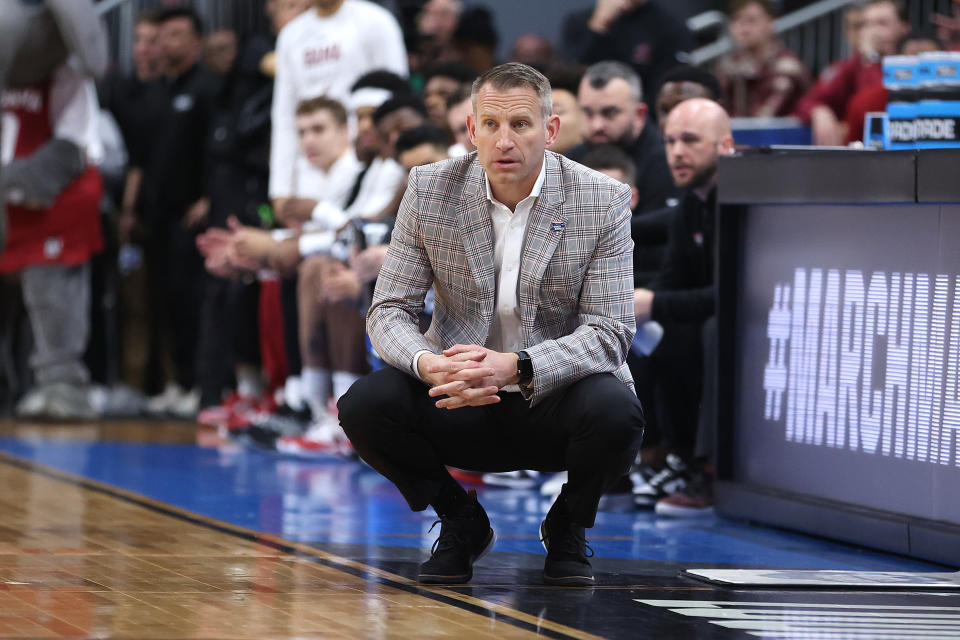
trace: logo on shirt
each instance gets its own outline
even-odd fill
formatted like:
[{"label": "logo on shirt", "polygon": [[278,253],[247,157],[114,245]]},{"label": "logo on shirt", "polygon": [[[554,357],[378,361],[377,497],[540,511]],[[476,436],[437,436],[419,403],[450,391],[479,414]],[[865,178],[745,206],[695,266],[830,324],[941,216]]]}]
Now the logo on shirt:
[{"label": "logo on shirt", "polygon": [[2,93],[2,108],[9,110],[16,110],[18,109],[29,112],[41,112],[43,103],[43,94],[37,89],[28,88],[17,90],[7,90]]},{"label": "logo on shirt", "polygon": [[185,112],[191,110],[193,107],[195,102],[193,96],[186,94],[180,94],[173,99],[172,104],[173,109],[178,112]]},{"label": "logo on shirt", "polygon": [[59,258],[63,250],[64,246],[63,240],[58,237],[49,237],[44,241],[43,253],[45,258],[51,260]]},{"label": "logo on shirt", "polygon": [[330,61],[341,59],[341,53],[339,44],[333,44],[328,46],[311,48],[304,51],[304,63],[309,66],[324,63]]}]

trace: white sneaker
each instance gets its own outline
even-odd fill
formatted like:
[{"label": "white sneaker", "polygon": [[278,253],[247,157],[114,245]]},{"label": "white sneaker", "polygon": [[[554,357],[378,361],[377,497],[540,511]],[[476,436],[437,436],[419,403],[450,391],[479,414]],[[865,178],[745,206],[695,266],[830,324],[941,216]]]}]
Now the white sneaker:
[{"label": "white sneaker", "polygon": [[564,484],[568,481],[568,472],[564,471],[555,474],[546,480],[541,487],[541,495],[550,498],[556,498],[560,493]]},{"label": "white sneaker", "polygon": [[84,385],[75,385],[67,383],[59,382],[37,387],[31,390],[21,401],[16,408],[17,416],[21,418],[41,418],[57,420],[93,420],[100,416],[89,401],[88,388]]},{"label": "white sneaker", "polygon": [[332,455],[343,457],[352,456],[353,448],[338,421],[330,416],[325,416],[319,420],[315,420],[302,436],[288,436],[280,437],[276,443],[276,450],[281,453],[303,457],[327,456]]},{"label": "white sneaker", "polygon": [[184,420],[191,420],[195,419],[199,411],[200,397],[200,390],[195,388],[188,392],[184,392],[172,402],[170,404],[167,411],[173,418]]},{"label": "white sneaker", "polygon": [[148,414],[155,416],[163,416],[168,413],[173,403],[183,396],[186,392],[176,383],[170,382],[166,386],[163,392],[159,395],[150,397],[147,402],[146,409]]}]

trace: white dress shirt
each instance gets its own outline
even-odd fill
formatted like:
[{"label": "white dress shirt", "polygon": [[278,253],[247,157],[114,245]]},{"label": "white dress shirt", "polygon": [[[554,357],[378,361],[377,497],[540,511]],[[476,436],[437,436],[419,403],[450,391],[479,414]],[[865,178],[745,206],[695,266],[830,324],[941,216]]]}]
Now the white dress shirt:
[{"label": "white dress shirt", "polygon": [[[496,284],[496,298],[491,327],[485,346],[494,351],[508,353],[522,350],[521,316],[518,297],[518,285],[522,252],[531,212],[540,194],[545,178],[546,159],[544,158],[539,175],[528,196],[519,202],[513,212],[494,197],[485,171],[484,176],[488,208],[493,228],[494,240],[494,264]],[[421,351],[416,354],[413,361],[413,372],[419,377],[418,363],[420,356],[427,351]],[[509,392],[520,392],[519,385],[508,385],[501,390]]]}]

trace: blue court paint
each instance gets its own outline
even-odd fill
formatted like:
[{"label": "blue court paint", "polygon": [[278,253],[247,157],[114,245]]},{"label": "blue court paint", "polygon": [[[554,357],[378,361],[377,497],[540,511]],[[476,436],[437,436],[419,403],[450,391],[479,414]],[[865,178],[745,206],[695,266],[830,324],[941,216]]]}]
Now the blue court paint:
[{"label": "blue court paint", "polygon": [[[320,547],[330,544],[365,545],[373,552],[388,547],[428,549],[438,530],[428,533],[433,520],[432,513],[411,513],[393,485],[360,463],[339,461],[310,462],[237,447],[204,448],[199,446],[0,438],[0,451],[107,484],[222,521]],[[587,538],[598,557],[670,563],[822,569],[928,571],[943,569],[931,564],[762,527],[748,526],[716,517],[692,521],[665,519],[648,512],[601,512]],[[496,551],[543,555],[536,532],[549,504],[537,492],[487,488],[478,492],[499,536]]]}]

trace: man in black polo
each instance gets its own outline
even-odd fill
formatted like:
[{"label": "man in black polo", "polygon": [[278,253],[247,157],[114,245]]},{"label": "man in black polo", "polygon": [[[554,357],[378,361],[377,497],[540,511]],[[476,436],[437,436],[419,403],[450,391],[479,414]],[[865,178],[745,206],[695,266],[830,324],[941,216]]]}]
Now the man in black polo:
[{"label": "man in black polo", "polygon": [[581,80],[578,91],[578,102],[583,113],[582,119],[586,141],[568,151],[566,156],[579,162],[597,145],[612,144],[624,150],[634,163],[639,197],[634,213],[640,213],[661,209],[675,203],[677,191],[667,165],[662,142],[654,126],[648,126],[648,108],[644,101],[639,77],[627,64],[606,60],[589,67]]},{"label": "man in black polo", "polygon": [[157,133],[153,147],[147,155],[137,214],[146,236],[145,245],[151,301],[151,351],[145,383],[148,389],[158,390],[162,368],[160,336],[167,333],[172,349],[176,385],[169,388],[163,403],[154,402],[153,409],[189,416],[196,411],[199,398],[189,392],[195,387],[195,356],[198,332],[203,262],[195,246],[196,232],[205,221],[209,208],[204,192],[207,168],[206,150],[215,96],[219,88],[218,78],[198,64],[202,50],[202,23],[194,11],[187,8],[171,8],[158,13],[159,38],[164,60],[165,76],[161,81],[166,100],[161,118],[156,124]]}]

